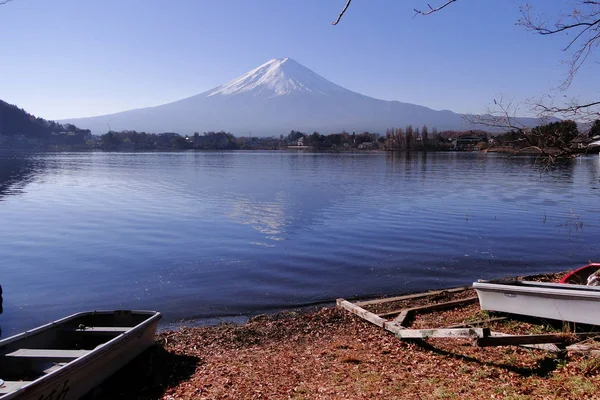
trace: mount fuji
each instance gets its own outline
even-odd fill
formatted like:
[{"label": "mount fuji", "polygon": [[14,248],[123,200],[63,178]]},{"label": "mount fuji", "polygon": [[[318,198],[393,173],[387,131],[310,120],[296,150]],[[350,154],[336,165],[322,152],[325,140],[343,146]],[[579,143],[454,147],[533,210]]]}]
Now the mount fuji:
[{"label": "mount fuji", "polygon": [[62,123],[71,123],[81,128],[90,129],[95,135],[107,132],[107,123],[114,130],[133,130],[149,132],[176,132],[182,134],[224,130],[240,136],[251,134],[258,136],[278,135],[288,133],[291,129],[307,132],[317,131],[324,134],[346,131],[366,131],[383,133],[387,128],[409,125],[420,126],[427,124],[430,128],[462,130],[470,128],[459,114],[449,111],[436,111],[420,105],[375,99],[346,89],[331,82],[290,58],[271,60],[239,77],[206,92],[167,104],[94,117],[63,120]]}]

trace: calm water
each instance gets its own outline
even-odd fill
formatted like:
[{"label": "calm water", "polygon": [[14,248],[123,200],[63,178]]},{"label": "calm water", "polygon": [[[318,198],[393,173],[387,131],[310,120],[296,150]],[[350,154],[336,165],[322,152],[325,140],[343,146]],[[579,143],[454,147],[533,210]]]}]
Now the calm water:
[{"label": "calm water", "polygon": [[470,153],[390,154],[320,154],[281,152],[186,152],[182,153],[71,153],[20,155],[0,153],[0,282],[4,288],[4,313],[0,317],[3,337],[80,310],[121,308],[158,309],[164,313],[166,323],[192,317],[209,318],[252,314],[330,301],[336,298],[400,293],[467,284],[477,279],[562,270],[583,265],[589,260],[600,260],[600,162],[597,155],[583,158],[545,170],[530,159]]}]

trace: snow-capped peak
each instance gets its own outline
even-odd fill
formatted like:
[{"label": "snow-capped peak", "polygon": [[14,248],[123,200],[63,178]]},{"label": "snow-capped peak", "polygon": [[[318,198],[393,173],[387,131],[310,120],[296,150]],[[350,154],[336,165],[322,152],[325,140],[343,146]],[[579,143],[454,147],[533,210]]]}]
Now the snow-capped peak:
[{"label": "snow-capped peak", "polygon": [[250,93],[255,96],[275,97],[295,92],[315,92],[325,94],[329,94],[345,90],[322,77],[290,58],[280,58],[271,60],[241,76],[223,85],[216,88],[208,93],[207,97],[218,95],[231,95],[251,92]]}]

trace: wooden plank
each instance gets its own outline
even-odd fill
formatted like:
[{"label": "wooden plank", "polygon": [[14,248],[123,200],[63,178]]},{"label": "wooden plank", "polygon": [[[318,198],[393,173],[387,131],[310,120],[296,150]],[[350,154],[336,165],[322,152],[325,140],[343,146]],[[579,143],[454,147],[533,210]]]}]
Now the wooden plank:
[{"label": "wooden plank", "polygon": [[81,357],[91,352],[90,350],[73,350],[51,349],[20,349],[3,355],[7,357],[32,358],[55,359],[73,359]]},{"label": "wooden plank", "polygon": [[26,385],[31,383],[33,381],[4,381],[4,386],[3,384],[0,388],[0,395],[4,395],[12,392],[17,390]]},{"label": "wooden plank", "polygon": [[436,295],[444,293],[455,293],[467,290],[472,288],[469,286],[463,286],[465,287],[460,287],[442,290],[432,291],[429,292],[412,294],[380,299],[371,300],[355,302],[353,304],[360,306],[372,305],[385,303],[390,302],[417,299]]},{"label": "wooden plank", "polygon": [[[562,349],[552,343],[539,343],[537,344],[522,344],[518,346],[522,347],[548,351],[558,353],[562,351]],[[511,336],[511,335],[499,332],[491,332],[491,336],[496,337],[502,337]]]},{"label": "wooden plank", "polygon": [[336,302],[337,307],[343,308],[378,326],[383,327],[387,321],[373,313],[370,312],[358,306],[343,299],[337,299]]},{"label": "wooden plank", "polygon": [[449,328],[447,329],[463,328],[468,327],[476,325],[482,325],[487,323],[506,320],[508,318],[506,317],[494,317],[496,318],[491,318],[482,320],[478,320],[470,322],[466,322],[461,324],[450,325],[445,328]]},{"label": "wooden plank", "polygon": [[402,339],[414,339],[437,338],[482,338],[489,335],[489,329],[485,328],[458,328],[456,329],[406,329],[396,332],[396,337]]},{"label": "wooden plank", "polygon": [[400,314],[392,321],[396,324],[403,327],[408,327],[408,320],[410,316],[411,312],[408,310],[407,310],[400,312]]},{"label": "wooden plank", "polygon": [[58,370],[68,364],[69,363],[63,362],[59,362],[61,363],[56,363],[51,367],[48,368],[44,370],[43,371],[44,374],[49,374]]},{"label": "wooden plank", "polygon": [[432,311],[446,309],[456,307],[462,305],[473,303],[478,301],[478,296],[471,297],[442,303],[433,304],[422,306],[409,308],[405,309],[401,309],[379,314],[380,317],[386,317],[396,315],[401,313],[405,311],[412,312]]},{"label": "wooden plank", "polygon": [[600,355],[600,349],[597,342],[593,345],[585,344],[574,344],[566,347],[566,350],[570,352],[581,353],[588,353],[592,355]]},{"label": "wooden plank", "polygon": [[[567,346],[566,349],[567,351],[574,352],[587,352],[592,349],[590,345],[580,344],[572,344],[574,345]],[[594,347],[597,348],[597,346]]]},{"label": "wooden plank", "polygon": [[386,322],[384,325],[384,329],[395,334],[398,332],[398,331],[407,329],[406,327],[399,324],[393,321],[389,321],[391,322]]}]

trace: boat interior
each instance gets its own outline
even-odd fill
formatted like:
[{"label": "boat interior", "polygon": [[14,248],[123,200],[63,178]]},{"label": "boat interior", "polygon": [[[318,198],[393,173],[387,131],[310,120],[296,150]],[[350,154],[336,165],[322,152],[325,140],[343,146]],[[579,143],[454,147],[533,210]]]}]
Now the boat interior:
[{"label": "boat interior", "polygon": [[568,275],[567,281],[564,283],[586,285],[588,277],[592,274],[597,272],[600,268],[600,263],[593,263],[579,269]]},{"label": "boat interior", "polygon": [[133,313],[129,311],[119,311],[115,312],[95,312],[78,314],[25,333],[0,341],[0,379],[5,382],[0,388],[0,399],[5,395],[47,374],[54,372],[80,357],[85,355],[120,335],[125,333],[152,316],[148,313]]}]

